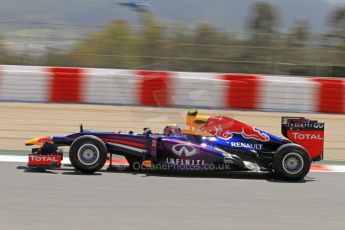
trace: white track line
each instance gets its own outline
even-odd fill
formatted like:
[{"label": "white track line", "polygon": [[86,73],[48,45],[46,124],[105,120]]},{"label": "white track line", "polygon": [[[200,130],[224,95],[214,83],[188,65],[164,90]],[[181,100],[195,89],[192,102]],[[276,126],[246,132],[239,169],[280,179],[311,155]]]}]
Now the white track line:
[{"label": "white track line", "polygon": [[332,172],[341,173],[345,173],[345,165],[324,165],[325,169],[313,169],[313,168],[309,171],[316,172]]},{"label": "white track line", "polygon": [[[23,163],[27,163],[28,161],[28,156],[9,155],[0,155],[0,162],[10,162]],[[65,156],[62,162],[64,164],[70,164],[70,160],[66,157]]]}]

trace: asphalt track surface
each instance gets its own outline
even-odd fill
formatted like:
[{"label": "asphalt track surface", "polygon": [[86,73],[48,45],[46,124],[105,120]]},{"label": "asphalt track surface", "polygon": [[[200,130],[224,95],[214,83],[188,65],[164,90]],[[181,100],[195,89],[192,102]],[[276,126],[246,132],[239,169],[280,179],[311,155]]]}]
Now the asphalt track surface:
[{"label": "asphalt track surface", "polygon": [[145,173],[123,172],[102,172],[92,175],[82,175],[77,173],[71,168],[41,172],[27,170],[24,163],[10,163],[0,162],[0,169],[1,192],[0,201],[0,229],[118,229],[273,229],[277,230],[298,229],[323,229],[341,230],[345,229],[344,209],[345,205],[345,173],[310,173],[303,181],[291,183],[279,181],[266,174],[238,173],[205,174],[198,176],[187,174]]}]

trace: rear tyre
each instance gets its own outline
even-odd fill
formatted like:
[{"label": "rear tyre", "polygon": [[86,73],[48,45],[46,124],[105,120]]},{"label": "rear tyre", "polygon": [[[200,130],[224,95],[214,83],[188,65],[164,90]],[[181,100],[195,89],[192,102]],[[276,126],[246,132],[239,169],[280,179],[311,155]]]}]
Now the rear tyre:
[{"label": "rear tyre", "polygon": [[310,169],[311,163],[311,159],[308,153],[304,148],[299,145],[293,143],[283,144],[280,148],[278,148],[273,158],[273,166],[274,174],[280,178],[285,180],[296,181],[304,178],[308,173]]},{"label": "rear tyre", "polygon": [[107,157],[107,149],[103,141],[97,137],[90,135],[86,135],[78,138],[73,142],[70,148],[69,155],[70,160],[75,169],[83,173],[90,174],[95,172],[101,169],[104,165],[106,161]]}]

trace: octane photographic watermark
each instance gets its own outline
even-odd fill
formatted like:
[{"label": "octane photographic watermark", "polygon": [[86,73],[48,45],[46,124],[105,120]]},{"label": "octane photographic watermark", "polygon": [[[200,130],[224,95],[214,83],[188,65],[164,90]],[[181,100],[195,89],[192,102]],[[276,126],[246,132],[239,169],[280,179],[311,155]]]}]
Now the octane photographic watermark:
[{"label": "octane photographic watermark", "polygon": [[154,171],[157,170],[178,171],[223,171],[230,170],[232,169],[231,165],[227,164],[222,164],[218,165],[212,164],[194,165],[182,164],[177,164],[161,163],[153,164],[149,167],[141,164],[142,163],[137,162],[133,164],[132,169],[137,171],[146,170]]}]

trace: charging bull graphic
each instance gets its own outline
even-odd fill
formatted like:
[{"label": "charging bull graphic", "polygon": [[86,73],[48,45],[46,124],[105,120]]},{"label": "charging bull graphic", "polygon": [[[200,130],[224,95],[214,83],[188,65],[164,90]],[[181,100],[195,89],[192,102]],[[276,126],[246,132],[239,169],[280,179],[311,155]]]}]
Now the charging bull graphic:
[{"label": "charging bull graphic", "polygon": [[194,123],[196,126],[196,128],[202,132],[206,132],[219,137],[223,139],[228,140],[232,138],[234,134],[241,134],[244,138],[248,139],[252,139],[264,142],[270,141],[270,137],[264,133],[261,132],[253,127],[227,117],[217,116],[196,116]]}]

